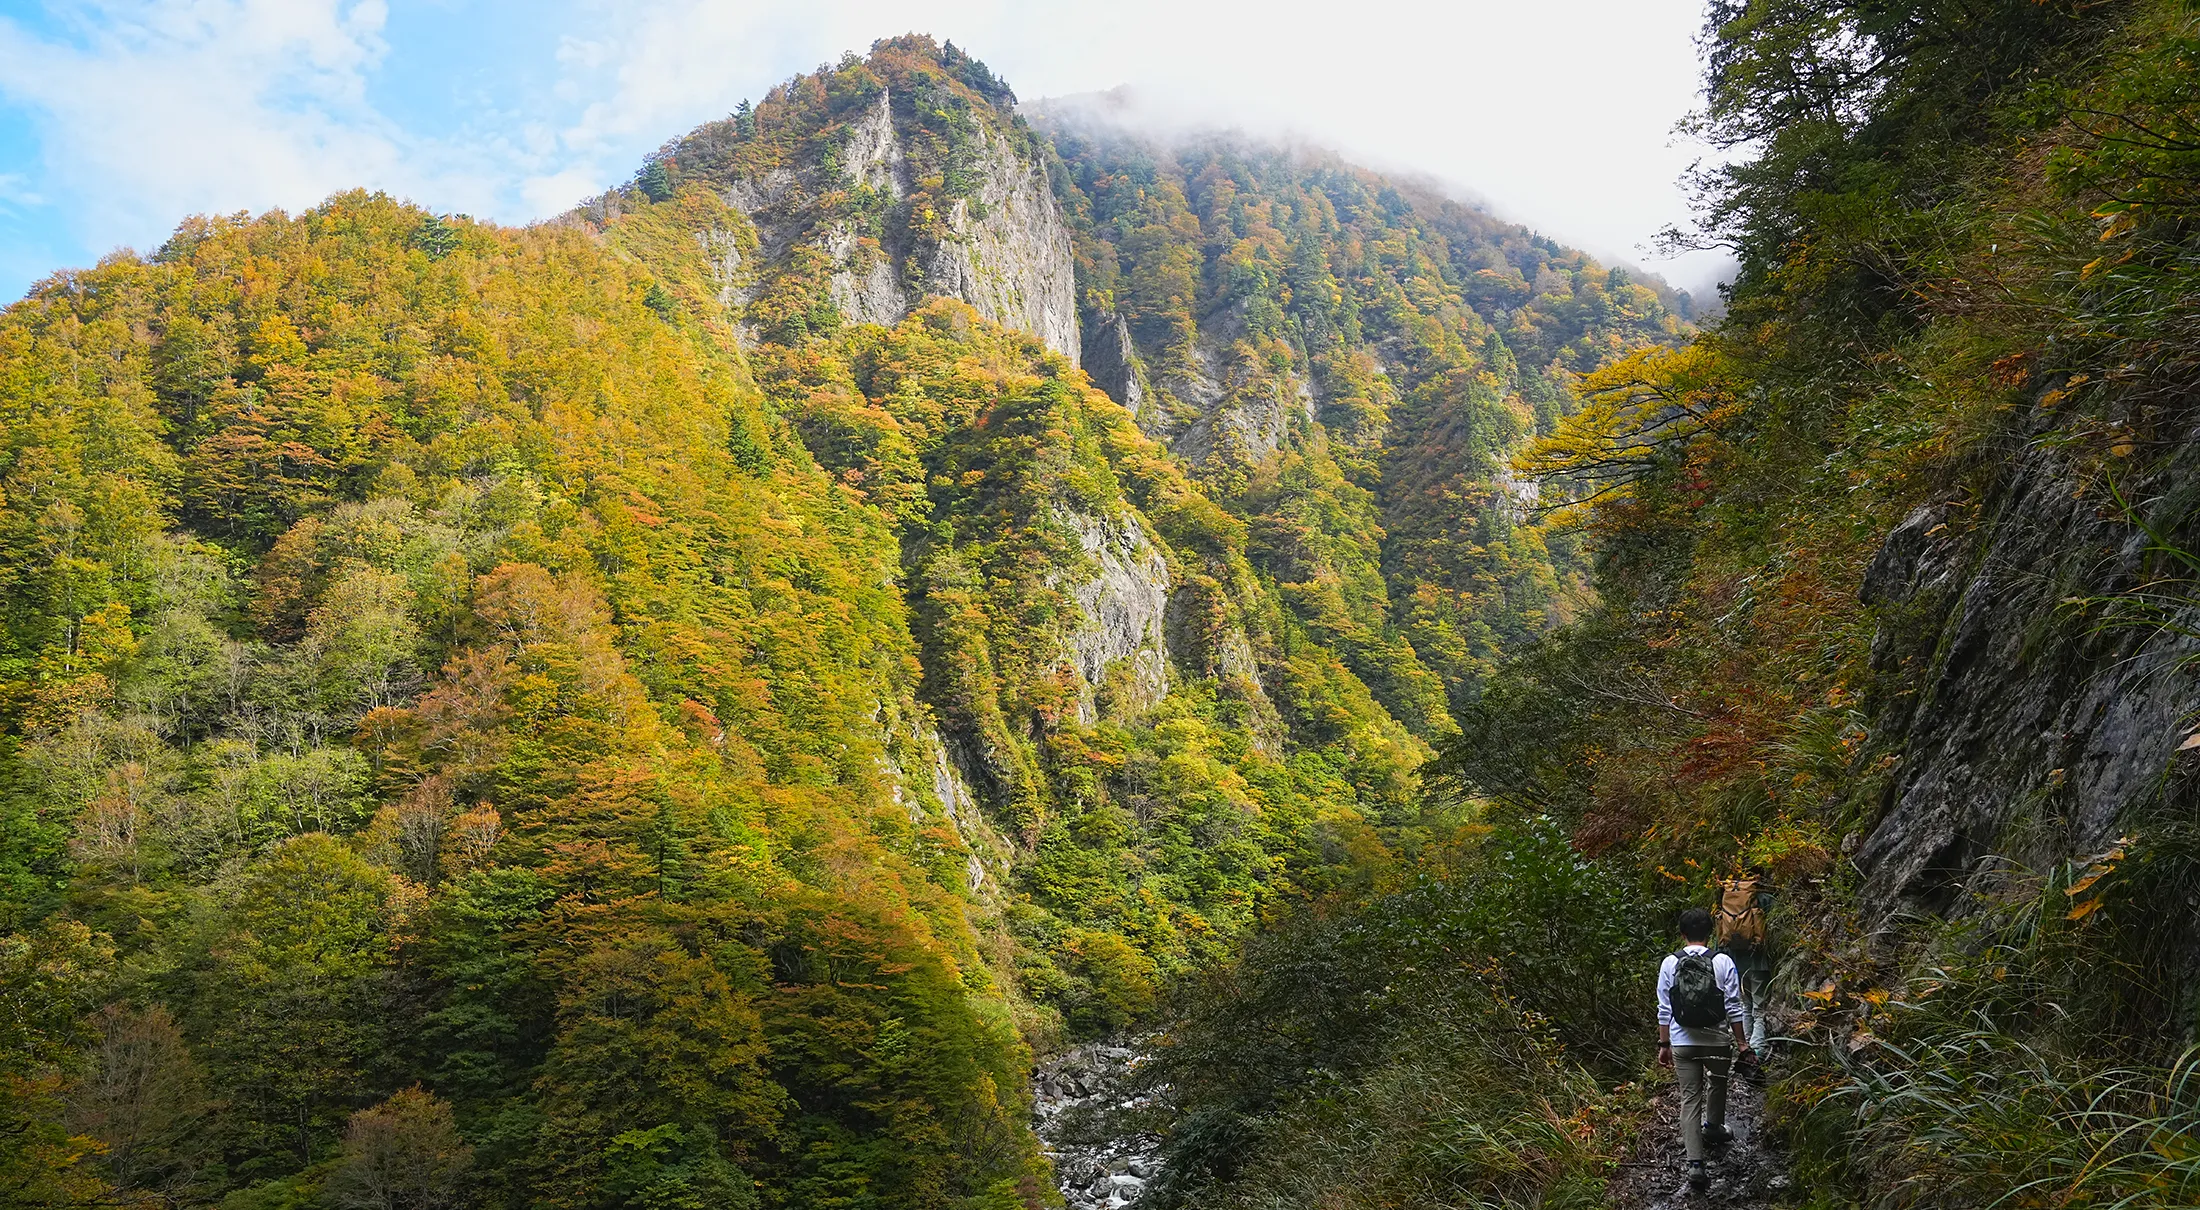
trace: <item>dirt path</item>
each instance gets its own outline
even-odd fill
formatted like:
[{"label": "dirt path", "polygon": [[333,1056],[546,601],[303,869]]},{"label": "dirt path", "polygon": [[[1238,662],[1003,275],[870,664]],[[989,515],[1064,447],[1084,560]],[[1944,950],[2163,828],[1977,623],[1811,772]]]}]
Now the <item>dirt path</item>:
[{"label": "dirt path", "polygon": [[1729,1210],[1763,1210],[1796,1204],[1799,1200],[1787,1159],[1763,1124],[1765,1096],[1763,1075],[1737,1076],[1729,1085],[1727,1124],[1734,1137],[1731,1144],[1709,1154],[1710,1187],[1699,1193],[1688,1188],[1684,1150],[1677,1131],[1678,1088],[1669,1082],[1653,1097],[1658,1121],[1647,1131],[1610,1187],[1609,1204],[1621,1210],[1695,1210],[1713,1206]]}]

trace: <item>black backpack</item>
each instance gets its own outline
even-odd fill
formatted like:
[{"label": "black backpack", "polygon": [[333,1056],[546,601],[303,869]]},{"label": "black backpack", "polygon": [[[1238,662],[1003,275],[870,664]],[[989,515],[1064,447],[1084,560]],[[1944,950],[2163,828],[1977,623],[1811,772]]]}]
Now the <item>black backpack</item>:
[{"label": "black backpack", "polygon": [[1719,1026],[1727,1022],[1725,995],[1716,982],[1712,954],[1709,949],[1692,955],[1683,949],[1675,953],[1677,964],[1670,994],[1672,1020],[1683,1027],[1698,1029]]}]

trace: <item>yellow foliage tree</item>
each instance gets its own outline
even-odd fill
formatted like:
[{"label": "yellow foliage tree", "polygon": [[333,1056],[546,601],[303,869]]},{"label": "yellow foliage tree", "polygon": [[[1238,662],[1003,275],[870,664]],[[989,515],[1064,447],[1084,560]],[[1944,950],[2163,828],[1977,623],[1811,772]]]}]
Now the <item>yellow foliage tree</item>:
[{"label": "yellow foliage tree", "polygon": [[1675,348],[1642,348],[1580,378],[1573,387],[1581,407],[1548,435],[1538,438],[1511,460],[1514,474],[1543,484],[1547,498],[1555,486],[1559,496],[1551,519],[1561,523],[1575,519],[1593,504],[1625,495],[1641,475],[1697,440],[1718,431],[1742,410],[1741,380],[1721,352],[1701,341]]}]

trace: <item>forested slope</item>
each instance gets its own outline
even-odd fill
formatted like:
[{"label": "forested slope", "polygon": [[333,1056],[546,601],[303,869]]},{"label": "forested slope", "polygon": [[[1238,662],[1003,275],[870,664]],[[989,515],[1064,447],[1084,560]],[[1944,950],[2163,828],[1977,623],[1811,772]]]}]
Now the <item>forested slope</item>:
[{"label": "forested slope", "polygon": [[[1558,373],[1680,331],[1654,292],[1446,202],[1400,194],[1365,173],[1250,150],[1154,177],[1148,201],[1103,188],[1097,151],[1060,158],[982,63],[908,37],[795,80],[665,148],[634,180],[556,222],[511,231],[355,192],[303,213],[189,220],[161,249],[55,275],[0,317],[0,1083],[0,1181],[22,1205],[1040,1206],[1054,1196],[1027,1118],[1031,1048],[1149,1021],[1166,986],[1224,962],[1259,919],[1371,884],[1457,823],[1417,772],[1497,653],[1543,628],[1560,572],[1506,498],[1500,456],[1563,414]],[[1320,392],[1275,441],[1210,457],[1185,438],[1216,348],[1247,374],[1238,394]],[[1143,261],[1106,267],[1111,223],[1199,283],[1149,306]],[[1109,325],[1130,332],[1111,397],[1076,367]],[[1472,529],[1478,549],[1438,568],[1443,546]]]},{"label": "forested slope", "polygon": [[1561,616],[1581,566],[1574,543],[1552,547],[1527,518],[1505,463],[1515,448],[1571,411],[1570,378],[1644,345],[1672,343],[1687,331],[1688,300],[1418,185],[1395,183],[1326,155],[1211,135],[1159,140],[1118,124],[1105,97],[1055,103],[1040,113],[1063,164],[1058,181],[1076,238],[1088,372],[1189,463],[1208,490],[1252,524],[1254,557],[1304,623],[1333,643],[1394,714],[1425,735],[1450,730],[1449,709],[1471,699],[1494,662]]},{"label": "forested slope", "polygon": [[[675,288],[574,226],[511,232],[448,224],[381,199],[348,195],[305,215],[190,224],[152,261],[128,258],[58,280],[8,314],[15,739],[8,764],[11,962],[43,966],[107,1007],[53,1042],[94,1047],[99,1080],[39,1123],[104,1139],[116,1178],[190,1200],[273,1179],[248,1205],[311,1197],[353,1111],[418,1083],[435,1096],[395,1128],[408,1145],[469,1143],[480,1197],[584,1205],[618,1190],[753,1201],[752,1173],[775,1172],[796,1199],[855,1181],[926,1195],[973,1194],[1035,1170],[1017,1109],[1023,1052],[965,918],[965,846],[924,783],[891,774],[935,761],[911,698],[916,653],[895,591],[893,534],[825,477],[762,403],[725,326],[653,311],[652,292]],[[95,1182],[90,1162],[56,1179]]]}]

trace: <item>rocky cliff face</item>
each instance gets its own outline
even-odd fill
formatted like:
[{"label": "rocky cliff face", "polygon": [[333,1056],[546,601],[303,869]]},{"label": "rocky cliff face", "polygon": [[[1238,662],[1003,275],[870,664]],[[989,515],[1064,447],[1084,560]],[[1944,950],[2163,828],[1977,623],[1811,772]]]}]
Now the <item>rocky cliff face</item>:
[{"label": "rocky cliff face", "polygon": [[1133,710],[1158,702],[1169,687],[1164,621],[1171,585],[1166,559],[1148,538],[1136,517],[1128,514],[1111,521],[1072,514],[1061,518],[1077,535],[1082,552],[1099,567],[1096,576],[1071,590],[1084,621],[1068,640],[1069,655],[1081,681],[1079,721],[1088,725],[1099,718],[1099,699],[1115,664],[1128,665],[1125,698],[1114,703],[1119,710]]},{"label": "rocky cliff face", "polygon": [[1083,367],[1093,382],[1143,422],[1144,405],[1151,392],[1145,378],[1145,371],[1127,322],[1121,315],[1110,313],[1084,334]]},{"label": "rocky cliff face", "polygon": [[[1865,576],[1860,595],[1879,615],[1872,660],[1881,685],[1875,728],[1900,761],[1854,854],[1870,885],[1865,900],[1891,913],[1908,904],[1942,907],[1987,854],[2001,854],[2036,867],[2104,848],[2147,813],[2190,801],[2191,779],[2174,761],[2200,707],[2190,668],[2200,646],[2188,569],[2166,559],[2100,480],[2056,442],[2036,440],[2052,428],[2043,418],[2004,470],[1976,497],[1958,493],[1916,509],[1892,532]],[[2183,454],[2149,478],[2122,485],[2156,532],[2170,535],[2200,489],[2200,461],[2188,437]]]},{"label": "rocky cliff face", "polygon": [[1076,365],[1080,356],[1075,299],[1074,264],[1069,236],[1042,167],[1018,156],[1003,138],[980,127],[978,138],[983,142],[981,183],[974,197],[956,200],[946,218],[951,235],[926,249],[922,280],[928,292],[962,298],[991,320],[1029,333]]},{"label": "rocky cliff face", "polygon": [[[929,297],[961,298],[989,320],[1030,334],[1075,364],[1080,358],[1071,242],[1042,164],[1022,152],[1007,135],[983,121],[970,122],[963,172],[971,179],[965,196],[915,199],[918,183],[890,87],[842,128],[839,162],[796,171],[780,168],[737,176],[725,185],[725,197],[756,225],[768,275],[806,247],[822,250],[829,266],[828,295],[844,321],[891,326]],[[857,191],[871,207],[855,215],[826,215],[817,199]]]},{"label": "rocky cliff face", "polygon": [[1313,422],[1315,395],[1308,377],[1291,369],[1279,373],[1240,347],[1224,347],[1208,340],[1195,350],[1193,362],[1174,381],[1180,395],[1206,403],[1199,417],[1181,429],[1171,442],[1172,449],[1194,464],[1206,464],[1219,455],[1245,465],[1260,465],[1285,447],[1294,417]]},{"label": "rocky cliff face", "polygon": [[1272,366],[1244,341],[1248,333],[1242,315],[1229,310],[1210,318],[1188,348],[1158,367],[1141,353],[1123,316],[1111,312],[1100,314],[1085,342],[1085,367],[1095,383],[1132,412],[1143,429],[1193,466],[1204,466],[1220,456],[1242,466],[1260,465],[1287,445],[1293,416],[1316,420],[1314,386],[1301,366]]}]

